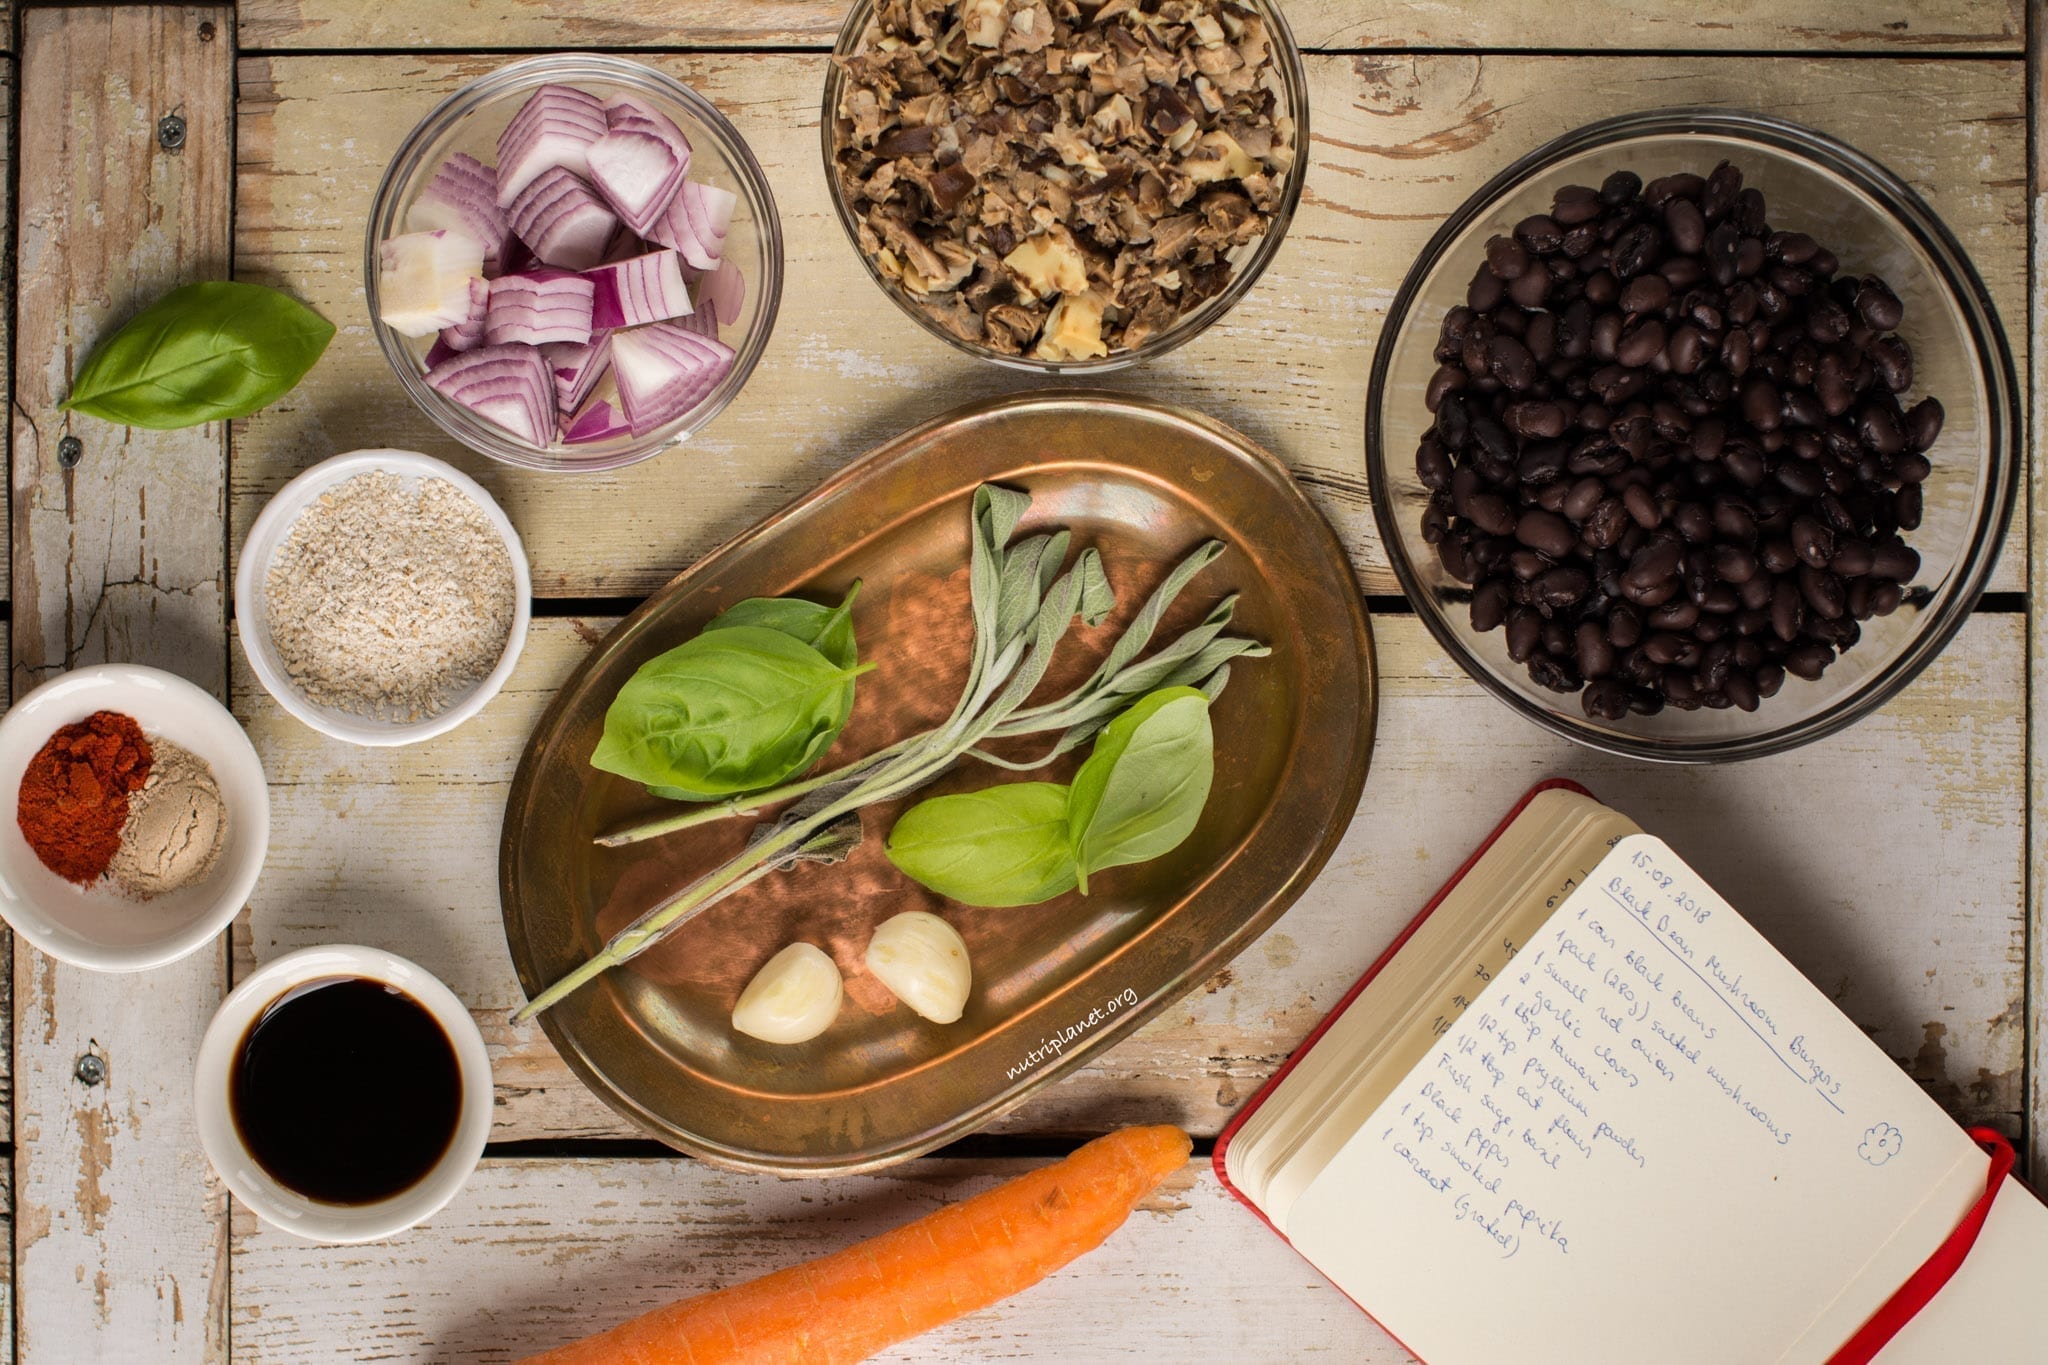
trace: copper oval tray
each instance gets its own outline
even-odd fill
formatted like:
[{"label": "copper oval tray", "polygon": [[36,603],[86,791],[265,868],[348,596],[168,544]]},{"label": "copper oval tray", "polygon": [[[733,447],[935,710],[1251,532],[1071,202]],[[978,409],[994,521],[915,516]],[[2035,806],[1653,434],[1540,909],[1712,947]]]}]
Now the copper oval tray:
[{"label": "copper oval tray", "polygon": [[[1271,657],[1240,661],[1215,709],[1218,775],[1196,834],[1166,858],[1100,875],[1090,892],[1023,909],[973,909],[944,902],[897,874],[881,850],[896,807],[869,808],[864,843],[847,864],[783,871],[711,908],[655,949],[590,985],[542,1017],[554,1046],[599,1097],[673,1146],[730,1166],[797,1174],[842,1174],[906,1159],[973,1131],[1130,1033],[1240,952],[1301,894],[1333,851],[1361,796],[1376,718],[1374,665],[1364,607],[1342,547],[1278,461],[1227,427],[1159,404],[1067,392],[1042,392],[964,407],[888,442],[676,578],[615,629],[567,682],[535,730],[510,790],[501,845],[502,908],[512,960],[529,996],[583,960],[613,931],[738,848],[749,822],[730,821],[611,851],[591,838],[663,803],[587,764],[612,695],[641,662],[689,637],[724,606],[752,595],[805,594],[836,601],[856,577],[864,581],[855,616],[861,656],[880,667],[862,680],[853,719],[825,764],[835,765],[943,718],[957,696],[970,642],[966,579],[968,502],[977,483],[999,480],[1034,497],[1022,531],[1055,524],[1102,551],[1119,607],[1104,628],[1074,627],[1044,692],[1078,682],[1173,561],[1211,535],[1230,546],[1183,594],[1154,644],[1170,639],[1228,591],[1243,594],[1233,630],[1271,643]],[[965,1017],[946,1027],[917,1019],[860,966],[867,936],[887,916],[913,907],[941,911],[966,937],[976,981]],[[767,957],[798,937],[831,951],[846,977],[848,1001],[833,1029],[802,1047],[772,1047],[732,1033],[727,1019],[738,991]],[[921,795],[1015,778],[970,761]],[[1080,754],[1047,775],[1067,779]]]}]

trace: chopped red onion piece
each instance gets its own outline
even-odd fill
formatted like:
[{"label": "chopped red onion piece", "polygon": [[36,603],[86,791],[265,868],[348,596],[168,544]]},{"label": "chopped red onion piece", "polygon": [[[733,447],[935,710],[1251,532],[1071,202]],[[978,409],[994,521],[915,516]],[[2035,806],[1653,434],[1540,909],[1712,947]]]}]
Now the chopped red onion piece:
[{"label": "chopped red onion piece", "polygon": [[472,277],[469,281],[470,315],[462,321],[441,329],[438,338],[440,344],[457,353],[473,349],[485,341],[485,319],[491,291],[490,282],[480,277]]},{"label": "chopped red onion piece", "polygon": [[644,435],[681,418],[702,401],[732,369],[735,352],[723,344],[672,323],[660,322],[612,334],[613,373],[628,421],[635,435]]},{"label": "chopped red onion piece", "polygon": [[695,296],[701,305],[708,305],[708,311],[715,311],[719,322],[730,327],[739,319],[745,296],[745,284],[743,275],[736,263],[730,260],[721,260],[716,268],[704,277]]},{"label": "chopped red onion piece", "polygon": [[543,263],[569,270],[584,270],[599,263],[619,226],[617,217],[583,180],[564,168],[549,167],[533,179],[510,206],[510,220],[515,230]]},{"label": "chopped red onion piece", "polygon": [[438,392],[531,445],[543,447],[551,443],[556,426],[552,384],[539,349],[521,345],[489,345],[448,358],[427,372],[425,381]]},{"label": "chopped red onion piece", "polygon": [[643,236],[674,198],[687,173],[691,158],[690,143],[670,119],[643,103],[626,95],[607,103],[608,132],[590,148],[587,158],[592,182],[630,226]]},{"label": "chopped red onion piece", "polygon": [[413,231],[441,229],[462,233],[477,241],[483,252],[483,269],[487,276],[503,272],[505,247],[514,234],[498,201],[496,172],[466,153],[456,152],[443,162],[407,211],[406,226]]},{"label": "chopped red onion piece", "polygon": [[594,289],[589,279],[570,271],[544,269],[501,277],[489,283],[489,299],[484,325],[485,339],[493,346],[510,343],[536,346],[554,342],[585,344],[591,339]]},{"label": "chopped red onion piece", "polygon": [[724,241],[737,204],[737,196],[728,190],[685,180],[658,220],[643,234],[652,241],[678,250],[687,264],[701,271],[709,271],[717,265],[722,255]]},{"label": "chopped red onion piece", "polygon": [[557,410],[565,415],[576,412],[602,379],[609,373],[611,362],[609,334],[599,332],[587,344],[553,343],[541,347],[555,385]]},{"label": "chopped red onion piece", "polygon": [[633,430],[618,406],[615,394],[591,396],[577,412],[562,423],[562,441],[571,444],[581,444],[631,435]]},{"label": "chopped red onion piece", "polygon": [[404,234],[379,243],[378,318],[405,336],[425,336],[467,319],[470,309],[470,280],[481,276],[482,248],[466,234],[438,229]]},{"label": "chopped red onion piece", "polygon": [[678,252],[664,249],[612,264],[602,265],[584,273],[595,285],[592,321],[596,328],[629,327],[689,314],[692,305],[682,276]]},{"label": "chopped red onion piece", "polygon": [[551,84],[539,87],[507,125],[499,136],[496,201],[506,207],[535,179],[550,168],[562,168],[580,177],[588,173],[588,148],[608,131],[602,103],[595,96],[571,87]]}]

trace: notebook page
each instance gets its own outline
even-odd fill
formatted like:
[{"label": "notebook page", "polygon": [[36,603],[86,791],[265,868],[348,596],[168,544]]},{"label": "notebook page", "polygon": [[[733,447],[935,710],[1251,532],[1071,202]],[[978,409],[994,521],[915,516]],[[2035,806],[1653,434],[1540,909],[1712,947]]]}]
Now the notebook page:
[{"label": "notebook page", "polygon": [[1621,837],[1638,829],[1631,821],[1576,792],[1553,790],[1540,793],[1461,880],[1403,948],[1239,1132],[1226,1158],[1233,1177],[1285,1236],[1293,1202],[1406,1071],[1412,1068],[1548,915]]},{"label": "notebook page", "polygon": [[2048,1266],[2048,1208],[2014,1178],[2008,1176],[1967,1259],[1943,1289],[1876,1355],[1876,1365],[1950,1365],[1959,1360],[2027,1362],[2048,1360],[2048,1306],[2041,1302],[2042,1274]]},{"label": "notebook page", "polygon": [[[1430,1365],[1539,1362],[1823,1360],[1933,1248],[1982,1188],[1985,1156],[1886,1056],[1655,837],[1623,839],[1355,1135],[1296,1204],[1289,1233],[1295,1247]],[[1794,1347],[1826,1320],[1844,1323],[1827,1345]],[[1888,1284],[1869,1272],[1874,1255],[1905,1266]]]}]

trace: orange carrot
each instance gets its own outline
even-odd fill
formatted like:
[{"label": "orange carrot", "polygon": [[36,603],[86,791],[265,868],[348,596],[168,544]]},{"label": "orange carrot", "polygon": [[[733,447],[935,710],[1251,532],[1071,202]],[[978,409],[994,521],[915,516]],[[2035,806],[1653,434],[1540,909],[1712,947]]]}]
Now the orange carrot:
[{"label": "orange carrot", "polygon": [[737,1365],[772,1362],[806,1365],[849,1365],[893,1344],[1021,1291],[1098,1245],[1120,1226],[1136,1204],[1186,1163],[1192,1145],[1187,1135],[1171,1125],[1125,1129],[1086,1144],[1066,1159],[831,1255],[667,1306],[593,1337],[530,1358],[524,1365]]}]

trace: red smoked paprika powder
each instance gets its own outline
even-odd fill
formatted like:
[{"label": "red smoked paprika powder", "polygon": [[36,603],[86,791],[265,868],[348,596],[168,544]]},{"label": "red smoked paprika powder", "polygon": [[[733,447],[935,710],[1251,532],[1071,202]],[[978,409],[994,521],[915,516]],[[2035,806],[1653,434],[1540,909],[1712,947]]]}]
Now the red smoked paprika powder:
[{"label": "red smoked paprika powder", "polygon": [[131,793],[144,786],[153,758],[152,748],[137,722],[124,714],[103,710],[57,730],[26,766],[19,790],[17,822],[26,840],[46,867],[75,884],[88,885],[101,878],[119,848]]}]

